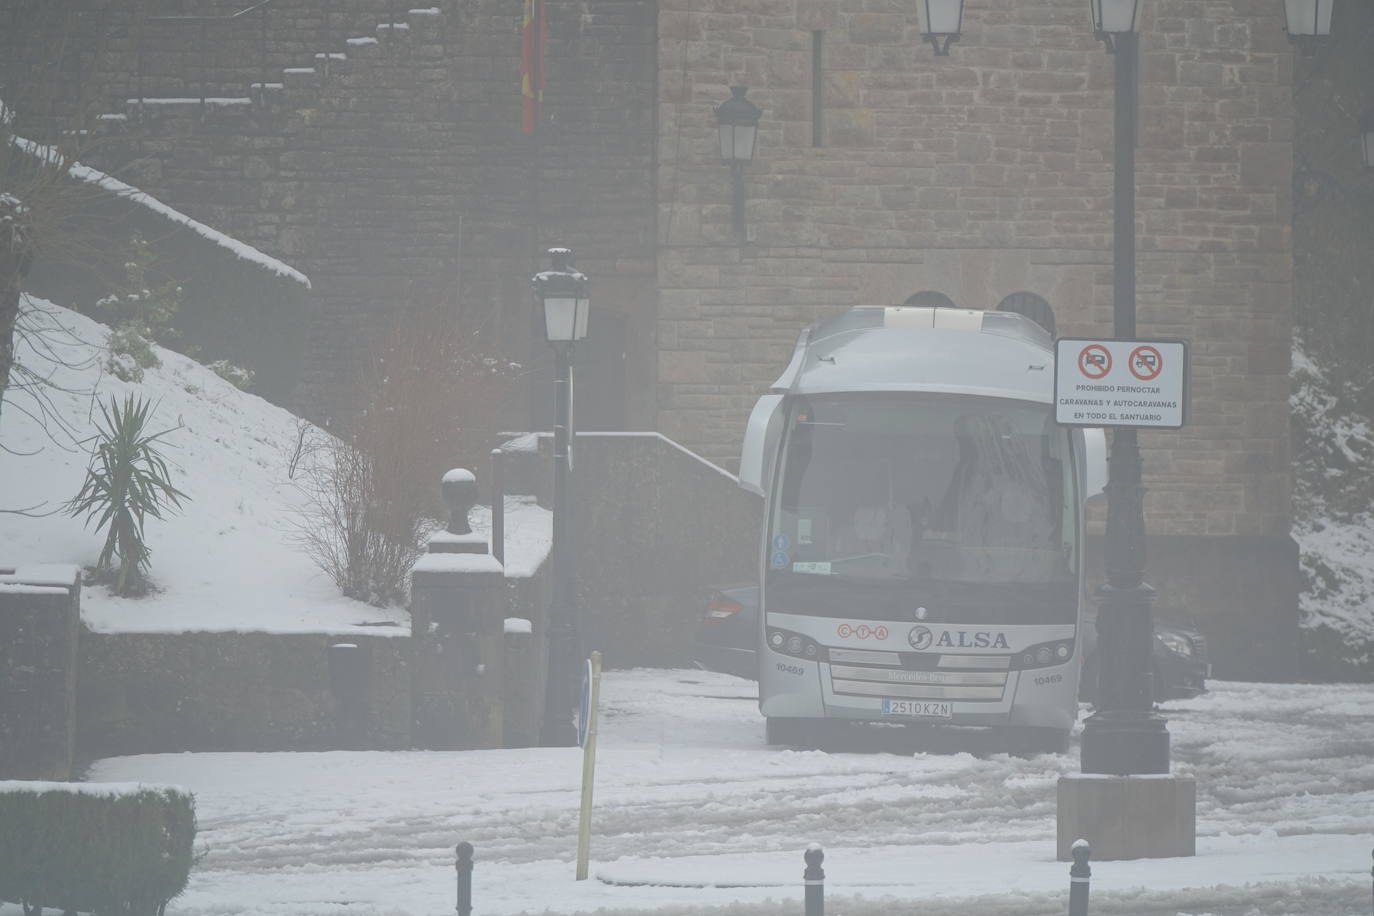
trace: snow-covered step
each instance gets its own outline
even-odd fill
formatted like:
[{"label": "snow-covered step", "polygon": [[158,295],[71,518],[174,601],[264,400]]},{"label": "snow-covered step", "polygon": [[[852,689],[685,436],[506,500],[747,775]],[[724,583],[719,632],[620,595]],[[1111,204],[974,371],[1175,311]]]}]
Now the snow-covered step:
[{"label": "snow-covered step", "polygon": [[315,87],[319,85],[320,75],[317,69],[313,67],[299,67],[297,68],[287,68],[282,71],[283,81],[287,90],[305,87]]},{"label": "snow-covered step", "polygon": [[153,97],[131,98],[127,100],[126,104],[133,106],[141,105],[145,107],[163,107],[170,108],[188,106],[202,106],[220,108],[246,107],[252,105],[252,99],[248,97],[214,97],[208,96],[203,99],[199,97]]},{"label": "snow-covered step", "polygon": [[213,115],[218,118],[229,116],[246,116],[254,110],[254,100],[246,96],[239,97],[208,96],[203,100],[198,97],[158,97],[149,96],[141,98],[130,98],[126,100],[126,113],[136,119],[159,118],[185,119]]},{"label": "snow-covered step", "polygon": [[254,100],[268,104],[280,101],[285,93],[285,82],[254,82],[249,84],[249,94]]},{"label": "snow-covered step", "polygon": [[346,53],[355,57],[365,57],[373,55],[380,51],[380,40],[374,36],[362,36],[345,39]]}]

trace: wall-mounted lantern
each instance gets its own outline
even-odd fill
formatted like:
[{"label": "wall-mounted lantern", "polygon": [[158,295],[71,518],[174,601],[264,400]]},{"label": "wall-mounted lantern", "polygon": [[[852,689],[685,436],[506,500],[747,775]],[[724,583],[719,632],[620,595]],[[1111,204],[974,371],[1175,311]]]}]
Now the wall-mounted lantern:
[{"label": "wall-mounted lantern", "polygon": [[732,184],[732,224],[736,237],[742,242],[745,238],[744,211],[744,191],[743,168],[752,161],[756,144],[758,123],[763,111],[746,98],[747,86],[732,86],[732,97],[716,108],[720,147],[722,159],[731,168]]},{"label": "wall-mounted lantern", "polygon": [[1114,49],[1116,36],[1138,33],[1139,27],[1139,0],[1091,0],[1091,10],[1093,21],[1094,35],[1106,43],[1109,51]]},{"label": "wall-mounted lantern", "polygon": [[1283,0],[1286,31],[1290,39],[1302,37],[1324,37],[1330,35],[1333,4],[1334,0]]},{"label": "wall-mounted lantern", "polygon": [[958,40],[961,31],[964,0],[918,0],[923,9],[925,30],[921,35],[922,39],[930,42],[937,56],[948,55],[949,43]]}]

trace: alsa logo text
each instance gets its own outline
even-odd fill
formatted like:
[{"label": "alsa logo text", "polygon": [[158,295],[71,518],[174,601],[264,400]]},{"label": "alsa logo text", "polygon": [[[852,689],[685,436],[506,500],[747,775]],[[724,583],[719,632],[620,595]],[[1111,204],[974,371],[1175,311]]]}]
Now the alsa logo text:
[{"label": "alsa logo text", "polygon": [[937,648],[979,648],[1008,649],[1009,645],[1004,633],[989,631],[942,631],[937,635],[925,627],[915,627],[909,635],[909,641],[913,648],[920,650],[932,647]]}]

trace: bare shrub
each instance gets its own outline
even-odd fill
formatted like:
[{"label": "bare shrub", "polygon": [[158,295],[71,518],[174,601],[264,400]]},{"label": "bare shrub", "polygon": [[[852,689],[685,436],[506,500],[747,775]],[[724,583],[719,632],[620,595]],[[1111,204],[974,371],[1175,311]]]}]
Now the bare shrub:
[{"label": "bare shrub", "polygon": [[520,367],[482,350],[479,335],[460,333],[450,321],[431,311],[408,319],[380,345],[362,389],[373,393],[363,414],[345,439],[301,429],[287,457],[287,472],[307,496],[297,527],[297,541],[347,596],[382,606],[405,601],[409,569],[424,549],[424,536],[443,515],[439,483],[442,473],[455,466],[475,467],[488,453],[494,436],[509,420],[502,420]]},{"label": "bare shrub", "polygon": [[314,563],[336,583],[343,595],[382,607],[405,602],[408,571],[421,552],[426,523],[422,514],[405,512],[386,501],[387,484],[376,460],[354,444],[318,431],[304,438],[305,445],[298,453],[294,479],[305,498],[294,527],[294,538]]}]

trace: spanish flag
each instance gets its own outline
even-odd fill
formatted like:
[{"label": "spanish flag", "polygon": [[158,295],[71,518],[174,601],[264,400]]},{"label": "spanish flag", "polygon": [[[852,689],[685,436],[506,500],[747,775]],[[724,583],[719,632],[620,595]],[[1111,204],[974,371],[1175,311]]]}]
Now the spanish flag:
[{"label": "spanish flag", "polygon": [[522,96],[522,129],[525,134],[533,134],[542,101],[542,96],[546,83],[544,66],[547,26],[544,16],[544,0],[524,0],[522,31],[521,88]]}]

